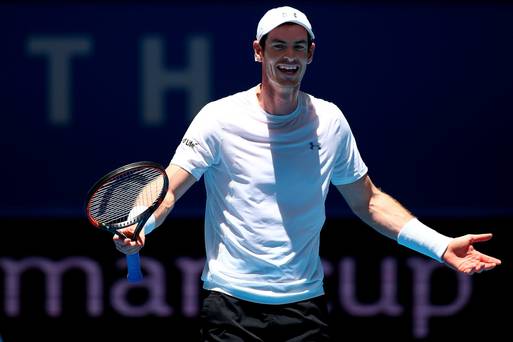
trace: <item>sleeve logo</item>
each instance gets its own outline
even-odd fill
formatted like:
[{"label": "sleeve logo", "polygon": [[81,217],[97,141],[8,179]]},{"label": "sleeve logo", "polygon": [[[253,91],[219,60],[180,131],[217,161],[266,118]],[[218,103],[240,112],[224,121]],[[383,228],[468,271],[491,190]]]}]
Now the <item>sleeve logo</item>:
[{"label": "sleeve logo", "polygon": [[194,148],[197,144],[198,146],[198,143],[192,140],[187,138],[183,138],[181,142],[185,145],[191,148]]}]

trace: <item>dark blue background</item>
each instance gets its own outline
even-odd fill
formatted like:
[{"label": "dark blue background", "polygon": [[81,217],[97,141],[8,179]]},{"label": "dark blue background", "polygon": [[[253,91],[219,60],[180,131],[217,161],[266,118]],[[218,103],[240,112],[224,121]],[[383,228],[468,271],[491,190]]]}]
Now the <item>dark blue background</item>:
[{"label": "dark blue background", "polygon": [[[487,217],[513,214],[510,195],[513,189],[509,180],[511,170],[513,94],[513,6],[496,3],[448,4],[368,3],[290,2],[308,15],[317,37],[315,57],[303,81],[303,90],[336,103],[348,118],[373,181],[418,214],[433,217]],[[251,45],[258,21],[267,9],[282,4],[270,2],[233,4],[200,2],[186,5],[158,3],[133,3],[0,5],[0,31],[2,35],[0,87],[1,136],[3,193],[0,199],[0,215],[6,217],[45,216],[82,217],[84,197],[95,179],[114,168],[137,160],[153,160],[167,165],[187,126],[184,94],[170,91],[166,107],[167,121],[158,128],[141,126],[140,40],[146,35],[157,34],[166,41],[166,68],[182,68],[186,53],[185,38],[195,34],[208,35],[211,43],[211,100],[251,87],[260,81],[260,65],[253,62]],[[72,60],[72,123],[64,128],[49,124],[47,104],[48,65],[44,58],[29,56],[26,45],[30,36],[75,36],[92,38],[93,46],[89,56]],[[178,217],[197,217],[203,215],[204,189],[199,183],[181,201],[173,213]],[[328,214],[335,218],[350,214],[334,188],[328,198]]]},{"label": "dark blue background", "polygon": [[[405,312],[397,316],[382,313],[358,317],[337,305],[331,314],[334,341],[380,340],[385,336],[398,341],[462,339],[467,341],[510,340],[509,316],[502,314],[511,300],[509,242],[512,238],[511,173],[513,94],[513,5],[498,2],[420,1],[348,1],[338,4],[327,1],[249,2],[196,0],[183,4],[164,1],[108,0],[103,4],[89,0],[54,1],[45,4],[24,0],[19,4],[0,4],[0,141],[3,188],[0,197],[0,224],[3,233],[0,251],[0,341],[98,341],[98,331],[106,338],[128,341],[154,339],[193,340],[198,331],[196,317],[185,317],[180,309],[185,281],[174,265],[181,258],[203,258],[203,223],[204,191],[201,183],[190,189],[160,229],[148,237],[142,256],[165,266],[167,287],[161,298],[177,309],[171,317],[128,317],[110,307],[112,285],[125,278],[124,257],[112,247],[111,237],[92,228],[82,211],[86,193],[97,178],[119,165],[140,160],[153,160],[167,165],[188,124],[185,93],[171,90],[166,96],[166,121],[159,127],[145,127],[141,119],[141,40],[155,34],[165,42],[165,69],[183,69],[186,65],[186,42],[193,34],[210,38],[211,100],[248,88],[260,82],[260,65],[253,62],[251,45],[258,21],[268,8],[290,3],[308,14],[317,36],[315,57],[303,81],[303,90],[338,104],[347,116],[375,183],[402,201],[427,224],[452,237],[470,233],[493,233],[495,238],[476,247],[482,252],[502,259],[504,264],[492,271],[472,277],[472,294],[465,306],[452,315],[431,317],[428,337],[416,340],[413,334],[416,285],[408,260],[421,256],[372,231],[350,213],[334,188],[328,197],[328,218],[322,233],[321,256],[331,264],[333,274],[326,277],[327,297],[334,303],[341,303],[339,262],[345,259],[355,260],[358,268],[358,300],[373,303],[381,297],[379,288],[389,286],[377,269],[385,257],[398,261],[398,275],[391,278],[398,289],[398,299]],[[40,36],[89,38],[93,45],[89,56],[72,59],[71,108],[72,120],[68,126],[56,126],[48,119],[48,65],[45,58],[32,56],[26,51],[29,39]],[[80,271],[68,270],[62,280],[62,293],[50,299],[62,300],[62,316],[48,316],[48,273],[61,272],[60,263],[77,257],[87,259],[102,269],[104,313],[94,318],[86,313],[86,279]],[[455,299],[455,273],[447,268],[430,279],[430,302],[445,306]],[[36,261],[56,262],[45,271],[40,268],[18,270],[22,276],[19,288],[6,290],[12,279],[4,264]],[[20,315],[8,314],[7,305],[17,299],[16,292],[21,299]],[[41,329],[26,329],[39,322]]]}]

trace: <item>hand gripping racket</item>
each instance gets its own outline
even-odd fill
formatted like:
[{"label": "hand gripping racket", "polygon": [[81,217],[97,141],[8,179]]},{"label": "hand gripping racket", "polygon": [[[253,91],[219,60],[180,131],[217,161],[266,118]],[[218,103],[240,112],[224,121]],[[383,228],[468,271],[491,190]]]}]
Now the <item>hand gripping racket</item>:
[{"label": "hand gripping racket", "polygon": [[[164,168],[157,163],[145,161],[128,164],[110,172],[97,181],[88,192],[86,210],[87,216],[91,224],[96,227],[126,239],[126,235],[118,231],[118,229],[137,224],[131,239],[133,241],[137,240],[139,233],[153,213],[162,202],[167,192],[169,181]],[[131,282],[139,282],[143,277],[141,270],[139,253],[126,255],[128,273],[126,278]]]}]

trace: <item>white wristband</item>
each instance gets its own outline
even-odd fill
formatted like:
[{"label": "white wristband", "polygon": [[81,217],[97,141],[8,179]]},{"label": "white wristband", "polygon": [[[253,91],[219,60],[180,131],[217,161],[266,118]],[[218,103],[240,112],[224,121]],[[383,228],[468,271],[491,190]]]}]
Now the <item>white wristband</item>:
[{"label": "white wristband", "polygon": [[439,233],[431,228],[420,222],[417,218],[413,218],[405,224],[398,234],[397,239],[398,243],[432,258],[443,263],[442,256],[446,250],[448,245],[452,238],[446,236]]},{"label": "white wristband", "polygon": [[[156,228],[156,219],[154,215],[152,214],[148,219],[145,224],[143,228],[145,235],[148,234]],[[145,210],[148,208],[145,206],[135,206],[130,212],[128,216],[128,220],[130,220],[134,217],[140,214]]]}]

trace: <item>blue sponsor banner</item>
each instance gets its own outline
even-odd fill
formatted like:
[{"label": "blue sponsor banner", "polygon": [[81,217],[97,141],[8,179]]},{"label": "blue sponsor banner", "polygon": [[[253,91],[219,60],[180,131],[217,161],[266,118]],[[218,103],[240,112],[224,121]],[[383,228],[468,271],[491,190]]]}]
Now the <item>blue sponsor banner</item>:
[{"label": "blue sponsor banner", "polygon": [[[2,35],[0,54],[0,94],[2,169],[3,191],[0,201],[0,216],[82,216],[85,194],[97,178],[114,168],[134,161],[149,160],[167,164],[194,114],[207,102],[256,85],[260,79],[260,65],[253,61],[252,45],[258,20],[273,3],[244,4],[108,4],[0,5],[0,28]],[[513,7],[508,5],[422,5],[335,4],[306,2],[297,6],[309,16],[317,38],[315,55],[303,82],[303,90],[337,104],[346,115],[374,182],[420,216],[492,216],[513,214],[509,195],[513,188],[508,180],[512,170],[509,160],[513,146],[510,130],[513,125],[513,49],[512,45]],[[173,214],[179,217],[201,216],[204,208],[204,187],[198,183],[181,200]],[[340,195],[333,189],[327,199],[327,215],[345,216],[350,214]]]}]

